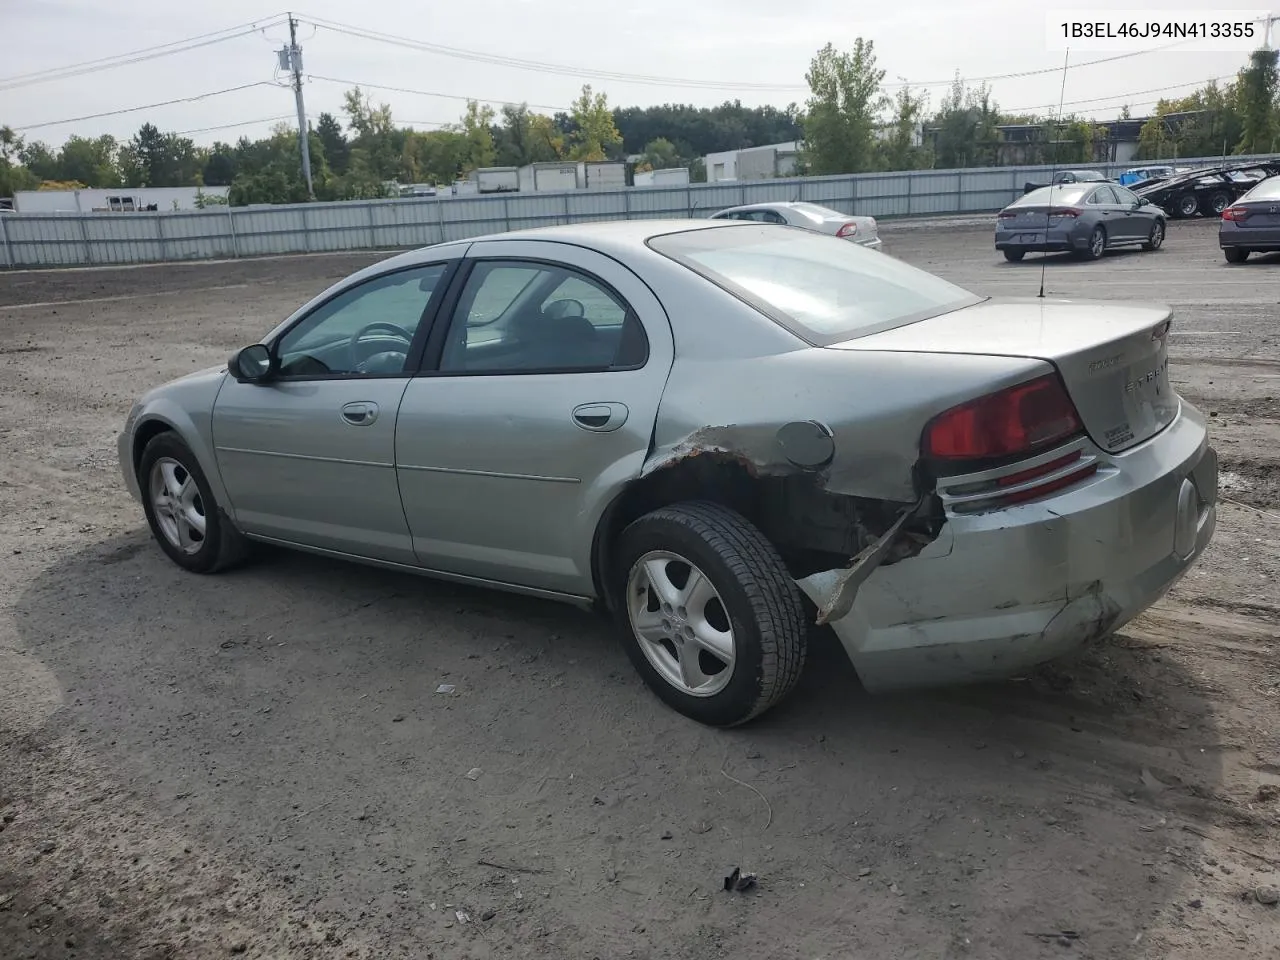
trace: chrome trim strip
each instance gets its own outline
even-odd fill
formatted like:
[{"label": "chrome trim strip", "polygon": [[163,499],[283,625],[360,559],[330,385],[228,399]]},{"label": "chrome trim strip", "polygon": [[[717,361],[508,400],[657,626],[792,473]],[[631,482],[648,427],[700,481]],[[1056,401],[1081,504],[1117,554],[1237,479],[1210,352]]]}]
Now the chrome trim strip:
[{"label": "chrome trim strip", "polygon": [[1098,457],[1085,455],[1056,470],[1015,485],[985,489],[980,492],[966,494],[954,495],[942,491],[941,498],[946,507],[961,507],[984,501],[998,501],[1003,498],[1038,488],[1075,474],[1082,474],[1081,480],[1086,479],[1083,475],[1091,465],[1098,465]]},{"label": "chrome trim strip", "polygon": [[345,465],[386,468],[393,468],[394,464],[387,462],[378,462],[326,457],[243,448],[219,446],[215,448],[219,452],[263,456],[314,462],[334,463]]},{"label": "chrome trim strip", "polygon": [[950,475],[938,478],[938,487],[947,489],[991,482],[1006,476],[1041,466],[1079,450],[1087,456],[1093,456],[1085,450],[1090,445],[1087,436],[1080,436],[1074,440],[1053,448],[1035,456],[1006,465],[978,472],[960,475]]},{"label": "chrome trim strip", "polygon": [[398,469],[420,472],[430,472],[457,475],[533,481],[554,483],[577,484],[581,483],[580,478],[549,476],[531,475],[435,466],[400,464]]}]

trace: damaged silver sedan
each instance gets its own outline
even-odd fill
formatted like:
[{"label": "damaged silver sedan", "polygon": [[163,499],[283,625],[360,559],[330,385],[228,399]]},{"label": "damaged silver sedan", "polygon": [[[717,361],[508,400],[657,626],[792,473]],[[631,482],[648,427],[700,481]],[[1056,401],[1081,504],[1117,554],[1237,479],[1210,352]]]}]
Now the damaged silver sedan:
[{"label": "damaged silver sedan", "polygon": [[1201,414],[1171,390],[1166,347],[1171,311],[1157,306],[982,297],[877,252],[803,230],[737,221],[612,221],[455,241],[396,256],[339,281],[224,364],[151,390],[135,405],[119,438],[120,467],[162,550],[185,570],[208,574],[240,561],[257,541],[604,608],[616,619],[627,653],[649,686],[673,708],[708,725],[742,724],[782,700],[801,676],[811,625],[829,624],[869,690],[997,678],[1067,653],[1118,628],[1162,596],[1194,563],[1214,533],[1217,468]]}]

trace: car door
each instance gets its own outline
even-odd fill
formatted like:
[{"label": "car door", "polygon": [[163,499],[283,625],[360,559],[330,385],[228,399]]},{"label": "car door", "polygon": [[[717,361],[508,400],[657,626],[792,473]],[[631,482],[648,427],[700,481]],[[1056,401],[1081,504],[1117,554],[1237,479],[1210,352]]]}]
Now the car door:
[{"label": "car door", "polygon": [[639,473],[647,454],[659,402],[673,358],[672,335],[666,313],[652,292],[633,272],[609,256],[568,244],[527,240],[491,240],[472,244],[462,273],[428,344],[428,364],[436,366],[411,381],[401,406],[396,449],[397,472],[414,548],[421,564],[430,569],[584,597],[592,593],[591,548],[595,526],[605,506]]},{"label": "car door", "polygon": [[1147,239],[1151,233],[1151,229],[1156,217],[1154,205],[1143,206],[1136,194],[1121,186],[1112,186],[1111,189],[1115,196],[1120,215],[1124,225],[1124,239],[1131,240]]},{"label": "car door", "polygon": [[1086,208],[1091,211],[1097,223],[1102,225],[1107,233],[1108,242],[1116,242],[1124,239],[1126,228],[1123,216],[1117,204],[1115,195],[1109,185],[1101,185],[1091,191],[1085,201]]},{"label": "car door", "polygon": [[297,318],[270,343],[275,373],[264,383],[247,383],[228,378],[215,400],[212,429],[218,466],[239,526],[248,534],[363,557],[413,564],[414,553],[398,490],[394,464],[396,420],[400,401],[424,344],[429,314],[443,295],[452,266],[448,261],[383,272],[343,289]]}]

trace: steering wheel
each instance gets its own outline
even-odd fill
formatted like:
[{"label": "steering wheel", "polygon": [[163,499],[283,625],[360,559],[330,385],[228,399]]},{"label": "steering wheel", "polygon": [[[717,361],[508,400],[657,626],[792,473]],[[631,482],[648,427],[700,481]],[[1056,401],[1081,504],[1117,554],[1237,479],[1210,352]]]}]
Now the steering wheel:
[{"label": "steering wheel", "polygon": [[553,319],[560,319],[570,317],[585,317],[585,308],[581,301],[570,298],[566,298],[555,301],[547,306],[543,312],[546,317]]},{"label": "steering wheel", "polygon": [[403,340],[405,344],[404,352],[406,356],[413,340],[413,335],[402,327],[386,321],[374,321],[357,330],[352,336],[349,342],[349,357],[352,370],[362,370],[362,364],[370,358],[361,359],[359,352],[359,343],[368,334],[375,331],[382,331],[391,333],[395,338]]}]

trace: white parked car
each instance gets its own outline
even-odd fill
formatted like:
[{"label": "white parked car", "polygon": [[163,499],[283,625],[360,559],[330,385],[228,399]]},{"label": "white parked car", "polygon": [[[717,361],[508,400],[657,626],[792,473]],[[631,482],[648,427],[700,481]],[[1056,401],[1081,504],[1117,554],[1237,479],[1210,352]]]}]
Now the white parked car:
[{"label": "white parked car", "polygon": [[785,224],[847,239],[869,248],[879,248],[882,242],[878,235],[877,223],[873,217],[847,215],[826,207],[806,202],[766,202],[733,207],[715,213],[710,219],[726,219]]}]

